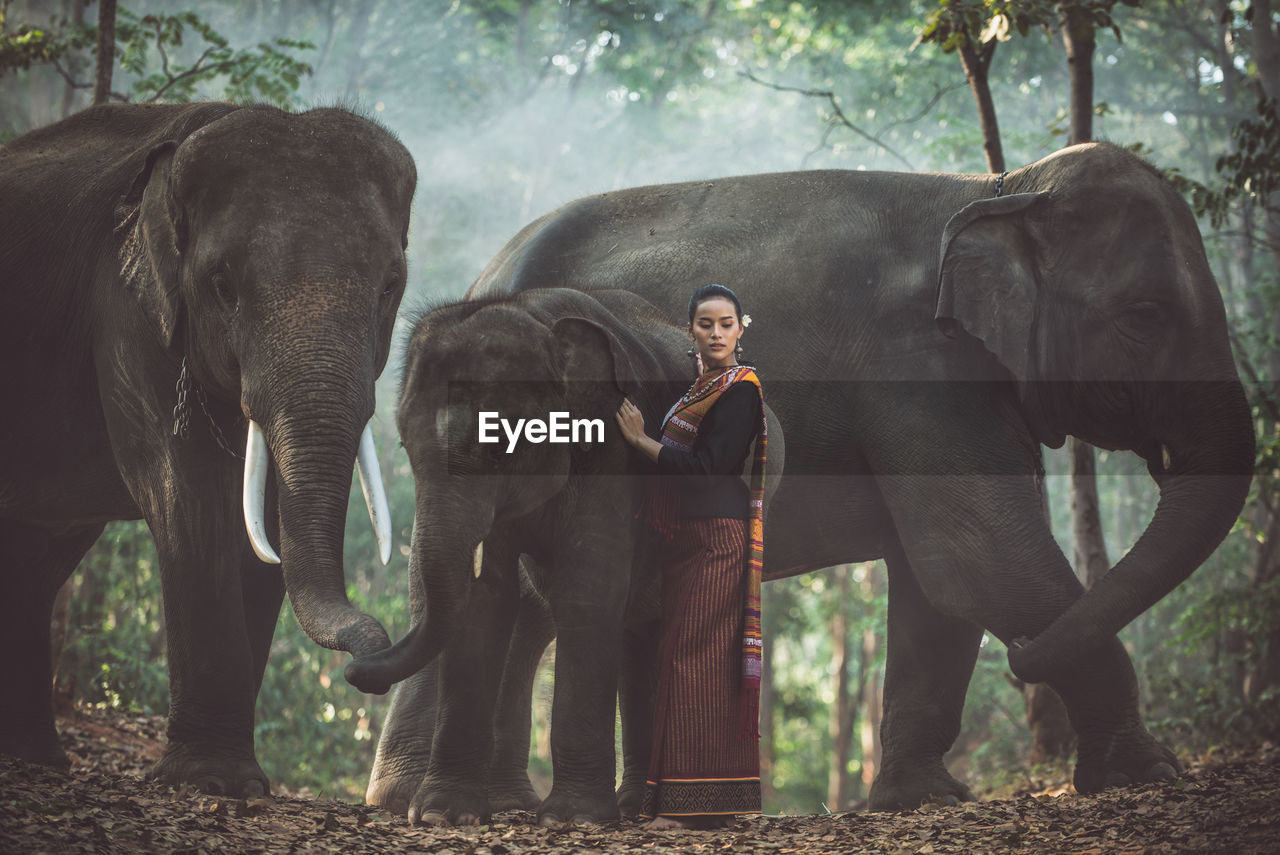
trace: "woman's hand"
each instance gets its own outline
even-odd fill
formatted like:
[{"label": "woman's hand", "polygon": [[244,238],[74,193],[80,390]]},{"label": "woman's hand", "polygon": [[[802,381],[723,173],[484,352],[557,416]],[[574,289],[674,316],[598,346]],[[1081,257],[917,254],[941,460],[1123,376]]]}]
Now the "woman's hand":
[{"label": "woman's hand", "polygon": [[657,462],[662,446],[657,442],[646,435],[643,413],[629,400],[625,398],[615,416],[620,431],[627,442],[647,456],[650,460]]},{"label": "woman's hand", "polygon": [[625,398],[615,416],[616,420],[624,438],[630,445],[636,446],[639,439],[645,436],[644,416],[640,411],[629,399]]}]

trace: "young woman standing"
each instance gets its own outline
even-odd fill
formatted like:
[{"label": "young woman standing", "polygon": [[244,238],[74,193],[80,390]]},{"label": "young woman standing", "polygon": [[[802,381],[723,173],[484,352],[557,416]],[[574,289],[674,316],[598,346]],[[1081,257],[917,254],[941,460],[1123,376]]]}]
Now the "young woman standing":
[{"label": "young woman standing", "polygon": [[[674,405],[663,423],[660,442],[646,436],[641,412],[625,399],[616,418],[626,440],[656,463],[665,479],[646,499],[642,516],[664,541],[659,673],[653,732],[653,754],[640,816],[652,818],[651,828],[704,828],[725,825],[737,815],[761,812],[758,737],[758,704],[761,669],[760,579],[763,551],[762,500],[766,434],[760,381],[752,368],[739,364],[740,339],[749,320],[731,289],[715,284],[700,287],[689,300],[689,329],[701,370],[695,384]],[[752,441],[756,440],[750,488],[740,479]]]}]

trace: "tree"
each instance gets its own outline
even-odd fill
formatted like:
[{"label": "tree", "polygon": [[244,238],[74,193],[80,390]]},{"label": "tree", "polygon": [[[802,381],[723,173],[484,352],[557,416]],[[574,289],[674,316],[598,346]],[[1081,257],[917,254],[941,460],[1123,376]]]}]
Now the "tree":
[{"label": "tree", "polygon": [[110,97],[115,55],[116,19],[117,4],[116,0],[100,0],[99,8],[95,80],[93,92],[93,103],[97,105],[106,103]]},{"label": "tree", "polygon": [[1045,25],[1049,19],[1050,4],[1041,0],[942,0],[940,8],[931,15],[919,38],[922,43],[937,43],[945,53],[954,52],[958,54],[977,107],[988,168],[992,173],[1002,173],[1007,168],[990,85],[990,69],[998,42],[1009,40],[1011,27],[1025,37],[1033,27]]}]

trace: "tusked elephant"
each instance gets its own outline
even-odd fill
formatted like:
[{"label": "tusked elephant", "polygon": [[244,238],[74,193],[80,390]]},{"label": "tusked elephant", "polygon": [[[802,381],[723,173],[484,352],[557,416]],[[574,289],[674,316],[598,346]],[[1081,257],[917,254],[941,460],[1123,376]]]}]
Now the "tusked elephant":
[{"label": "tusked elephant", "polygon": [[374,411],[374,382],[383,368],[406,274],[404,251],[416,174],[411,155],[386,129],[342,109],[319,109],[295,115],[270,107],[202,104],[98,106],[18,138],[0,150],[0,288],[3,292],[0,451],[0,643],[12,656],[0,707],[0,752],[44,763],[66,765],[51,712],[49,626],[53,596],[109,520],[144,518],[156,542],[163,591],[170,686],[168,745],[152,774],[164,781],[235,795],[266,793],[270,786],[253,753],[254,705],[285,590],[301,625],[316,643],[364,656],[390,644],[382,625],[350,604],[345,593],[341,540],[357,447],[385,560],[390,555],[389,525],[368,423]]},{"label": "tusked elephant", "polygon": [[[821,171],[760,175],[621,190],[574,201],[526,226],[490,262],[468,293],[476,301],[547,287],[633,290],[677,320],[693,287],[713,280],[734,287],[755,320],[747,338],[788,441],[786,468],[766,533],[766,577],[883,556],[890,573],[882,764],[869,797],[874,809],[913,808],[929,797],[972,798],[941,760],[958,733],[965,694],[984,629],[1008,644],[1010,667],[1023,680],[1048,682],[1063,699],[1080,740],[1074,782],[1079,791],[1175,777],[1179,762],[1141,724],[1134,667],[1115,633],[1192,573],[1226,535],[1244,502],[1254,461],[1253,424],[1228,343],[1224,308],[1189,207],[1154,168],[1118,146],[1090,144],[1063,150],[1004,176]],[[1132,449],[1145,459],[1162,497],[1140,542],[1086,594],[1053,538],[1041,508],[1042,445],[1059,447],[1069,433],[1106,449]],[[408,675],[436,649],[441,628],[457,624],[475,582],[457,573],[452,587],[428,594],[425,620],[393,647],[348,666],[389,679]]]},{"label": "tusked elephant", "polygon": [[[419,671],[398,688],[379,749],[369,801],[407,811],[412,820],[469,824],[486,821],[492,810],[534,805],[542,822],[615,819],[614,697],[621,693],[630,789],[638,802],[647,758],[652,674],[635,662],[653,665],[658,574],[636,517],[645,475],[657,470],[619,438],[613,416],[626,393],[654,427],[696,375],[685,331],[632,292],[546,289],[489,300],[459,302],[435,308],[417,322],[408,345],[397,419],[417,484],[410,578],[416,624],[437,635],[429,642],[444,653],[436,668]],[[554,787],[539,805],[527,779],[529,679],[552,634],[557,637],[555,700],[552,715]],[[510,440],[503,429],[496,444],[483,442],[486,420],[549,419],[554,413],[599,425],[598,433],[562,431],[569,442]],[[778,475],[785,459],[782,431],[766,404],[766,418],[771,420],[768,474]],[[432,621],[437,600],[471,589],[454,622]],[[386,692],[388,685],[364,676],[365,658],[350,663],[347,679],[366,691]],[[523,727],[493,727],[503,672],[501,721],[523,719]]]}]

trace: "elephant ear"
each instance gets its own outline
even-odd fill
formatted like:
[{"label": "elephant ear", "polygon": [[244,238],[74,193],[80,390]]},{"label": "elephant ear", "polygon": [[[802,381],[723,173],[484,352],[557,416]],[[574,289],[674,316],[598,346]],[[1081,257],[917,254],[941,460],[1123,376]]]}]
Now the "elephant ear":
[{"label": "elephant ear", "polygon": [[636,388],[636,373],[632,362],[618,337],[599,322],[576,316],[558,319],[552,326],[552,336],[557,365],[564,385],[567,402],[574,410],[573,415],[608,416],[617,408],[623,395],[632,394]]},{"label": "elephant ear", "polygon": [[1035,244],[1027,226],[1027,215],[1046,201],[1047,193],[1010,195],[973,202],[954,215],[945,227],[941,245],[939,289],[935,319],[941,331],[953,338],[959,329],[980,340],[1020,384],[1030,382],[1035,369],[1031,363],[1031,337],[1038,293],[1038,281]]},{"label": "elephant ear", "polygon": [[125,233],[120,255],[125,286],[133,293],[167,349],[174,348],[181,319],[181,303],[179,292],[181,256],[185,246],[185,227],[173,198],[170,178],[172,161],[178,144],[168,140],[151,149],[141,170],[117,208],[119,229]]},{"label": "elephant ear", "polygon": [[221,118],[242,108],[236,105],[216,102],[194,105],[182,111],[173,122],[152,139],[145,158],[115,210],[116,233],[122,238],[120,253],[122,277],[125,287],[133,293],[165,346],[170,349],[181,347],[177,340],[183,317],[179,291],[182,256],[187,247],[187,228],[175,195],[173,161],[180,145],[194,134]]}]

